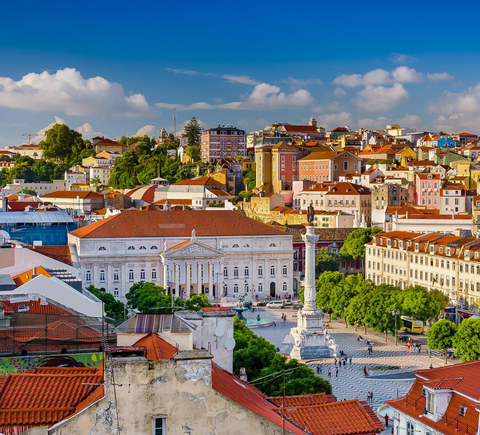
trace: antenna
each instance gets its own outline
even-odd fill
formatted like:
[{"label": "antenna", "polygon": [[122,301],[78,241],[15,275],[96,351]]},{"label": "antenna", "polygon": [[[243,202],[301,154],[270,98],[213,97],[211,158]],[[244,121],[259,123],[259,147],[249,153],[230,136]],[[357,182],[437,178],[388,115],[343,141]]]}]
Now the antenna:
[{"label": "antenna", "polygon": [[174,125],[174,138],[176,135],[176,109],[174,106],[174,113],[173,117]]},{"label": "antenna", "polygon": [[28,136],[28,145],[32,144],[31,143],[31,139],[32,133],[28,133],[26,134],[21,134],[21,136]]}]

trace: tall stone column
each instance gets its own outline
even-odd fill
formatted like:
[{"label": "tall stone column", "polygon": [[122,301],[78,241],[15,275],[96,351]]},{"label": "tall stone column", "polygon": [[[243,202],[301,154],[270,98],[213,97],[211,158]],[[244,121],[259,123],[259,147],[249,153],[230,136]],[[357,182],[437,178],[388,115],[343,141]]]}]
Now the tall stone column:
[{"label": "tall stone column", "polygon": [[175,293],[175,297],[179,297],[180,295],[179,289],[180,285],[180,271],[179,266],[178,264],[174,264],[174,277]]},{"label": "tall stone column", "polygon": [[191,265],[188,263],[186,263],[185,268],[186,280],[185,299],[188,299],[190,296],[190,288],[191,282],[190,273]]},{"label": "tall stone column", "polygon": [[199,294],[203,293],[202,290],[202,263],[198,262],[197,265],[197,293]]},{"label": "tall stone column", "polygon": [[315,275],[315,255],[316,243],[319,237],[315,234],[314,227],[312,224],[306,226],[306,234],[301,236],[305,243],[305,279],[304,302],[303,312],[312,312],[317,311],[316,300]]},{"label": "tall stone column", "polygon": [[208,277],[209,293],[209,297],[208,299],[212,300],[213,298],[213,263],[209,262],[208,265]]},{"label": "tall stone column", "polygon": [[168,287],[168,266],[169,265],[165,264],[163,266],[163,286],[167,291]]}]

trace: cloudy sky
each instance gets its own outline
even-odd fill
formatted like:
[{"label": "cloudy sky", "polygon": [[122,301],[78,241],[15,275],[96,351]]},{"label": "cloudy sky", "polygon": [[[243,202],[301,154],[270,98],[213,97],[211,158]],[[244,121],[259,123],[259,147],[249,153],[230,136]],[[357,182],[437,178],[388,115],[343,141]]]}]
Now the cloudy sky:
[{"label": "cloudy sky", "polygon": [[48,0],[44,2],[18,0],[14,2],[2,2],[2,23],[0,31],[0,147],[24,143],[23,133],[32,133],[38,142],[45,130],[56,122],[65,122],[88,138],[101,134],[115,139],[123,135],[147,134],[157,136],[161,127],[173,131],[173,106],[177,109],[177,129],[194,115],[207,127],[229,123],[250,131],[274,122],[305,123],[312,114],[328,129],[340,126],[375,128],[393,122],[423,130],[464,131],[480,133],[480,37],[472,19],[480,10],[478,2],[456,2],[405,1],[388,4],[378,1],[278,1],[210,2],[96,1],[69,2]]}]

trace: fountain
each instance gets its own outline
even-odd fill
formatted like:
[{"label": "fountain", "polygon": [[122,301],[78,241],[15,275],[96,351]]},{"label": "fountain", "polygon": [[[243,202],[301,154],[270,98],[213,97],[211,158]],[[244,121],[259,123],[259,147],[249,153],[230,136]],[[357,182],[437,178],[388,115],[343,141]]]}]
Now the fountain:
[{"label": "fountain", "polygon": [[233,312],[234,311],[238,318],[244,321],[246,326],[252,328],[269,326],[273,324],[272,320],[262,319],[259,313],[255,318],[248,318],[243,315],[243,313],[249,311],[250,308],[245,304],[245,296],[240,296],[238,302],[235,307],[231,308]]}]

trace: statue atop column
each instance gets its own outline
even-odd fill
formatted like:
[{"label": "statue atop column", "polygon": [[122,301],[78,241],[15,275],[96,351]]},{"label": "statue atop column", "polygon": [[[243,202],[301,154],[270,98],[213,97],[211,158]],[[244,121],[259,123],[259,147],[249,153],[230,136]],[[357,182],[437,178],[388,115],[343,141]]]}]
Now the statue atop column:
[{"label": "statue atop column", "polygon": [[313,202],[311,202],[307,210],[307,221],[309,224],[313,224],[314,222],[315,212],[313,206]]}]

